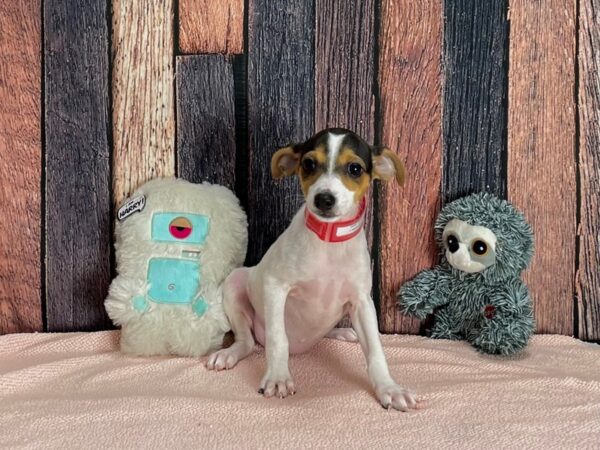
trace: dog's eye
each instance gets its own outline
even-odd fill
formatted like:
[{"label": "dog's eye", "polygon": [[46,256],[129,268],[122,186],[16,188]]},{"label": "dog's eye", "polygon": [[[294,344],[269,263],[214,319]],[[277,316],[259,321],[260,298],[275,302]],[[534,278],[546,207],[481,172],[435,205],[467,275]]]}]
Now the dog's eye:
[{"label": "dog's eye", "polygon": [[487,253],[488,249],[487,245],[484,241],[480,240],[476,240],[472,245],[472,249],[474,253],[480,256],[484,255]]},{"label": "dog's eye", "polygon": [[348,174],[352,177],[357,178],[361,176],[363,172],[363,169],[361,165],[357,163],[350,163],[347,167]]},{"label": "dog's eye", "polygon": [[310,174],[314,172],[316,168],[316,163],[313,159],[309,158],[306,158],[302,160],[302,167],[304,171],[306,174]]}]

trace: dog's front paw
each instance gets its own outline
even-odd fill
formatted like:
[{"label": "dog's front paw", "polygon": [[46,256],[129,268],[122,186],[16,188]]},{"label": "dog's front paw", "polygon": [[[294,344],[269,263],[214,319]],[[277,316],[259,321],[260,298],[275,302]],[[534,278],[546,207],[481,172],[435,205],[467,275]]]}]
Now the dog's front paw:
[{"label": "dog's front paw", "polygon": [[280,371],[267,370],[267,371],[261,382],[258,392],[266,397],[271,397],[276,396],[280,398],[295,394],[295,388],[294,383],[288,370]]},{"label": "dog's front paw", "polygon": [[377,386],[376,390],[377,397],[383,407],[387,409],[392,408],[401,411],[407,411],[418,408],[418,404],[416,394],[410,389],[404,388],[394,383]]}]

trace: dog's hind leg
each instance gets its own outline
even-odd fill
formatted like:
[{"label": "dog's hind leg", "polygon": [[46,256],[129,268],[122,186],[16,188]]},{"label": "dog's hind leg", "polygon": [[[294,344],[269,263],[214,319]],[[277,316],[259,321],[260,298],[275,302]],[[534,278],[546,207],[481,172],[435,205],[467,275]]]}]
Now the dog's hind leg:
[{"label": "dog's hind leg", "polygon": [[237,362],[246,357],[252,352],[255,343],[252,331],[252,325],[254,313],[248,297],[247,288],[247,283],[250,268],[240,268],[234,270],[226,279],[223,286],[223,304],[225,312],[230,322],[235,338],[235,342],[228,348],[220,350],[210,355],[206,363],[206,367],[210,370],[218,370],[229,369],[235,366]]}]

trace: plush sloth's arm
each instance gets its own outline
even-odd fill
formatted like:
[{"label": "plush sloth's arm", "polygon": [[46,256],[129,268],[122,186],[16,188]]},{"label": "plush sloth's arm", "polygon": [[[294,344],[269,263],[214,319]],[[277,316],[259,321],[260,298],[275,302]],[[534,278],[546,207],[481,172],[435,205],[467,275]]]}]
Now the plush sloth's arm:
[{"label": "plush sloth's arm", "polygon": [[434,308],[441,306],[449,302],[452,282],[452,276],[450,272],[441,266],[438,266],[433,269],[424,271],[420,273],[414,278],[403,285],[397,294],[398,307],[406,314],[410,314],[422,319],[433,312]]},{"label": "plush sloth's arm", "polygon": [[533,316],[532,304],[525,284],[519,279],[514,279],[500,287],[496,287],[487,295],[489,304],[485,307],[480,320],[481,329],[472,343],[479,350],[487,353],[508,355],[518,352],[526,346],[530,337],[534,333],[535,324]]}]

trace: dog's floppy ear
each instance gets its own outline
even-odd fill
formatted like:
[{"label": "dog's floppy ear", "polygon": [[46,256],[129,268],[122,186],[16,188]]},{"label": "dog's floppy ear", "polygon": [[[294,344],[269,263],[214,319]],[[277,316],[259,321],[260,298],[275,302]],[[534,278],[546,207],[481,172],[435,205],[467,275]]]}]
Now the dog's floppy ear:
[{"label": "dog's floppy ear", "polygon": [[292,145],[280,149],[272,156],[271,163],[271,171],[273,178],[278,179],[292,175],[297,171],[300,159],[300,154],[295,152]]},{"label": "dog's floppy ear", "polygon": [[396,154],[387,148],[372,148],[372,155],[373,164],[372,175],[374,179],[388,180],[394,177],[400,186],[404,185],[405,175],[405,169],[403,163]]}]

